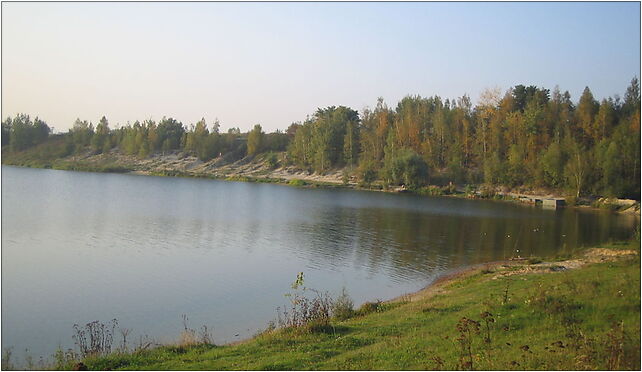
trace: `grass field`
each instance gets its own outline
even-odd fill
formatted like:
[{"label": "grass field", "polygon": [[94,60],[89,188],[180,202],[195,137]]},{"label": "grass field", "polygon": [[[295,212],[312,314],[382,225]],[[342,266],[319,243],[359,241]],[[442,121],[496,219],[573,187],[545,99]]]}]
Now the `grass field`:
[{"label": "grass field", "polygon": [[[315,328],[311,327],[289,328],[267,331],[248,341],[234,345],[216,346],[207,344],[168,346],[131,353],[114,353],[106,356],[86,358],[83,362],[89,369],[216,370],[289,370],[324,369],[335,370],[502,369],[515,370],[640,369],[640,271],[639,242],[610,244],[602,249],[587,250],[588,255],[575,259],[551,263],[528,264],[528,262],[489,265],[466,273],[394,302],[370,304],[347,320],[333,320],[330,327]],[[71,368],[73,361],[57,368]]]}]

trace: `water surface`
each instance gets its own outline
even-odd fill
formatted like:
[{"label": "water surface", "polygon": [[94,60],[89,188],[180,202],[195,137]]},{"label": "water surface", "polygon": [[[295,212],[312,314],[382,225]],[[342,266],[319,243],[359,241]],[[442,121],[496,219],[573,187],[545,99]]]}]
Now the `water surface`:
[{"label": "water surface", "polygon": [[307,286],[337,294],[344,285],[357,304],[367,300],[386,299],[424,287],[443,272],[470,264],[522,255],[551,256],[609,240],[627,239],[633,231],[634,218],[610,213],[569,209],[549,210],[506,203],[341,190],[300,189],[279,185],[33,169],[2,166],[2,347],[13,347],[15,356],[27,348],[32,356],[51,355],[57,347],[73,347],[73,324],[118,319],[121,327],[133,329],[130,340],[146,335],[160,342],[175,342],[182,329],[182,314],[188,315],[192,329],[207,325],[218,343],[249,337],[276,317],[276,308],[287,303],[287,292],[299,271],[305,272]]}]

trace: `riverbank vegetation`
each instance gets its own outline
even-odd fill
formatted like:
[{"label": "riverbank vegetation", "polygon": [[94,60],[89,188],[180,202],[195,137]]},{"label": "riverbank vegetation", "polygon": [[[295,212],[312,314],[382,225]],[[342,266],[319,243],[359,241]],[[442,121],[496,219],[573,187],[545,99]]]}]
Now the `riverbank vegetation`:
[{"label": "riverbank vegetation", "polygon": [[[576,197],[584,195],[640,199],[640,90],[638,78],[634,78],[623,97],[608,98],[598,102],[587,87],[576,103],[572,101],[569,93],[532,86],[516,85],[503,94],[497,90],[484,91],[475,107],[467,95],[453,100],[440,97],[406,96],[392,109],[380,98],[373,108],[366,108],[360,113],[346,106],[320,108],[303,122],[293,123],[284,132],[265,133],[259,124],[246,134],[235,127],[221,133],[219,121],[208,125],[204,119],[187,126],[173,118],[130,123],[113,129],[105,116],[96,124],[78,119],[67,133],[53,135],[44,120],[21,114],[2,122],[2,156],[4,164],[64,169],[92,169],[81,160],[88,154],[120,154],[145,160],[156,154],[178,154],[195,157],[214,168],[237,161],[262,156],[271,169],[288,166],[320,175],[342,169],[346,183],[353,180],[364,187],[375,185],[383,188],[402,186],[413,191],[428,185],[474,185],[503,186],[510,189],[525,187],[553,190]],[[128,171],[133,167],[112,160],[93,169],[99,171]]]},{"label": "riverbank vegetation", "polygon": [[485,264],[447,277],[427,289],[386,302],[369,302],[354,310],[346,291],[336,301],[321,293],[306,289],[302,273],[298,276],[289,295],[291,308],[281,310],[279,320],[250,340],[232,345],[214,345],[215,336],[205,331],[203,338],[186,324],[179,344],[150,349],[148,343],[132,349],[127,349],[127,341],[115,351],[104,355],[92,355],[85,350],[84,357],[79,358],[80,353],[58,353],[56,369],[86,367],[92,370],[120,369],[193,370],[303,370],[307,369],[358,370],[386,369],[391,370],[459,369],[504,370],[640,370],[640,249],[638,240],[625,243],[616,243],[585,250],[576,256],[553,259],[536,258]]}]

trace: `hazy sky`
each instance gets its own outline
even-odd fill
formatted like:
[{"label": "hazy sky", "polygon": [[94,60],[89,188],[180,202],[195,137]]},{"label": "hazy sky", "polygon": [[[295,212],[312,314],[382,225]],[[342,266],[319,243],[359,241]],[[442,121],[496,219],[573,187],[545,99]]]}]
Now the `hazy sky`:
[{"label": "hazy sky", "polygon": [[204,3],[2,3],[2,117],[22,112],[41,117],[58,131],[69,129],[77,117],[95,122],[105,114],[113,127],[131,121],[171,116],[189,125],[204,116],[209,124],[218,117],[224,129],[237,125],[244,131],[259,122],[265,130],[284,129],[293,121],[303,120],[317,108],[332,105],[348,105],[360,111],[366,106],[374,106],[380,95],[393,107],[406,94],[455,98],[467,93],[475,101],[482,89],[497,86],[504,90],[519,83],[569,90],[575,102],[587,84],[598,98],[624,93],[632,77],[640,74],[640,3]]}]

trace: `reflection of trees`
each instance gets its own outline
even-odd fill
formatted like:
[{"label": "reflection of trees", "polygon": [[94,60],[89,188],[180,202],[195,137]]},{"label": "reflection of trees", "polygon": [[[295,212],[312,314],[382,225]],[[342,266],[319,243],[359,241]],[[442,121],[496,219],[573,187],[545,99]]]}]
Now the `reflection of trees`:
[{"label": "reflection of trees", "polygon": [[[523,257],[533,256],[550,257],[560,253],[568,253],[579,247],[596,244],[611,239],[623,239],[628,237],[634,222],[611,214],[589,213],[568,209],[555,211],[523,208],[520,214],[511,209],[510,218],[498,216],[498,213],[466,214],[434,214],[429,211],[370,207],[360,208],[335,206],[315,210],[314,224],[300,224],[294,230],[292,236],[297,242],[296,249],[305,249],[310,261],[319,267],[327,265],[331,267],[353,265],[364,268],[371,273],[386,271],[391,275],[407,278],[424,277],[433,274],[436,269],[446,269],[474,263],[505,259],[519,255]],[[507,205],[497,204],[486,208],[501,209]]]}]

